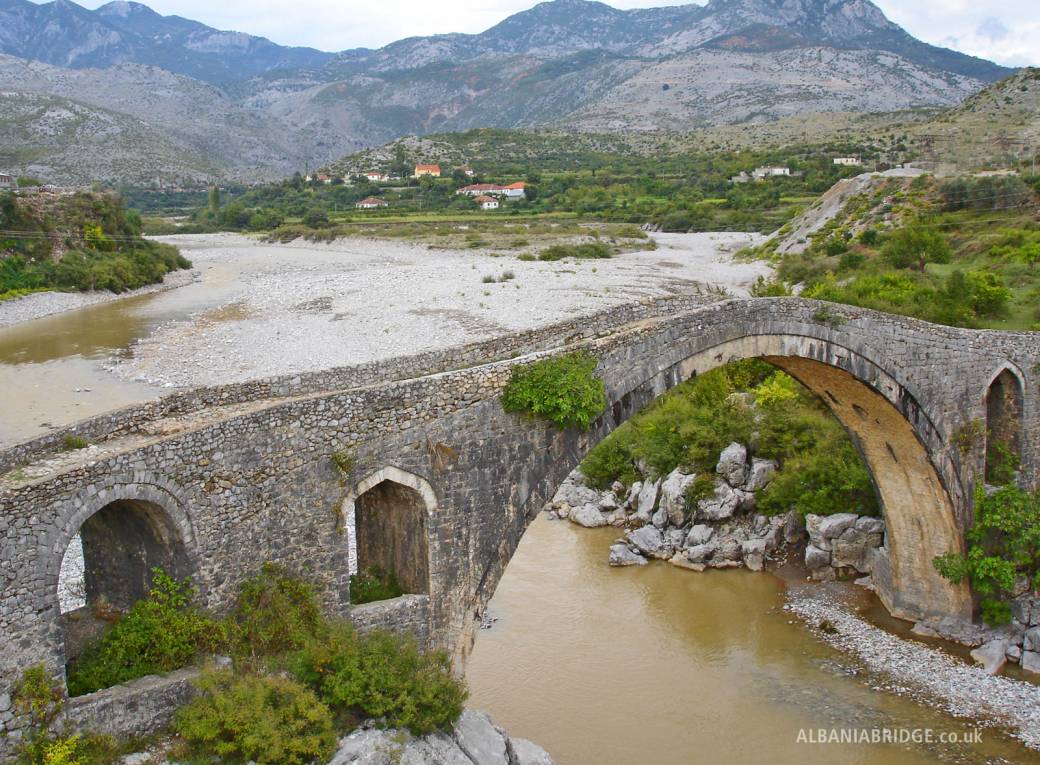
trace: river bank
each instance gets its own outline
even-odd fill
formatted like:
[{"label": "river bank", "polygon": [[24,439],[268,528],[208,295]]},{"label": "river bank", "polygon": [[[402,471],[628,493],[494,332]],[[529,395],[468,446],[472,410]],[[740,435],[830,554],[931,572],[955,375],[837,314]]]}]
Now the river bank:
[{"label": "river bank", "polygon": [[170,272],[161,282],[121,293],[115,293],[106,291],[84,292],[66,292],[50,291],[33,293],[19,298],[4,301],[0,301],[0,329],[14,326],[46,317],[107,303],[174,290],[200,280],[200,274],[196,269]]}]

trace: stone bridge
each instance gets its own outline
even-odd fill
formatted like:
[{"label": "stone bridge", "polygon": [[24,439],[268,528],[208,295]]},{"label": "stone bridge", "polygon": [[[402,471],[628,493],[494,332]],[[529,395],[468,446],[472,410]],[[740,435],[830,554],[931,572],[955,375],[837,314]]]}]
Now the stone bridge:
[{"label": "stone bridge", "polygon": [[[872,472],[887,520],[886,554],[874,571],[882,600],[898,617],[972,616],[971,594],[937,576],[930,561],[937,554],[961,550],[972,519],[974,488],[984,476],[987,433],[1019,453],[1023,484],[1034,488],[1040,476],[1040,335],[955,329],[854,308],[791,298],[734,300],[676,297],[615,308],[598,315],[465,347],[346,369],[185,392],[80,423],[70,430],[92,440],[90,449],[60,451],[60,433],[0,452],[0,701],[26,666],[42,661],[60,677],[84,629],[90,604],[101,599],[124,607],[143,594],[153,565],[194,579],[204,606],[219,610],[230,605],[238,582],[272,560],[316,580],[328,608],[363,625],[405,629],[464,660],[478,620],[528,524],[587,451],[622,422],[679,382],[733,360],[759,357],[792,374],[822,398],[849,430]],[[567,430],[503,411],[499,398],[514,365],[581,347],[596,355],[610,405],[588,431]],[[396,572],[409,595],[379,604],[350,607],[349,576],[359,565],[379,564]],[[63,615],[57,593],[62,557],[76,538],[82,540],[87,608]],[[95,693],[94,712],[115,691]]]}]

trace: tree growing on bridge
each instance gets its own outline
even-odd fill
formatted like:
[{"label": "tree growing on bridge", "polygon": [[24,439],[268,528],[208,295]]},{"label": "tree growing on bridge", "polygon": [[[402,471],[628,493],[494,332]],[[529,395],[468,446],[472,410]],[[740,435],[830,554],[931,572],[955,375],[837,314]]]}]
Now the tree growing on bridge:
[{"label": "tree growing on bridge", "polygon": [[968,550],[966,555],[952,553],[936,557],[933,562],[936,569],[942,576],[955,583],[968,580],[980,598],[983,620],[990,624],[1007,623],[1011,617],[1009,601],[1024,577],[1034,589],[1040,589],[1040,491],[1029,493],[1010,482],[989,496],[981,486],[976,495],[976,516],[974,526],[967,534]]},{"label": "tree growing on bridge", "polygon": [[502,403],[506,412],[522,412],[547,419],[564,428],[574,426],[586,429],[603,412],[607,403],[603,381],[595,375],[597,359],[585,351],[541,360],[529,365],[514,368],[511,379],[503,392]]}]

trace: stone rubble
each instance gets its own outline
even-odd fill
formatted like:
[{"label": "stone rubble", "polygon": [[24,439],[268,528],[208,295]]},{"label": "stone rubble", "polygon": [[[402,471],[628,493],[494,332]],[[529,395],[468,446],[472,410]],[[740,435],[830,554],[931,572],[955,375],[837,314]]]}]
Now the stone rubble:
[{"label": "stone rubble", "polygon": [[697,571],[713,568],[745,567],[756,572],[785,559],[793,552],[801,553],[801,545],[807,541],[803,559],[813,579],[823,581],[871,573],[875,555],[884,543],[884,522],[878,518],[842,512],[828,517],[809,515],[804,521],[797,512],[771,517],[756,513],[757,494],[769,486],[778,467],[774,461],[749,456],[748,446],[734,442],[722,450],[714,473],[703,477],[712,482],[707,495],[694,502],[688,496],[700,477],[677,469],[663,477],[646,476],[627,488],[618,482],[603,493],[589,487],[580,471],[575,471],[562,484],[548,507],[551,518],[565,518],[586,528],[612,526],[627,529],[625,536],[611,545],[608,562],[613,566],[645,565],[651,559],[666,560],[679,567]]}]

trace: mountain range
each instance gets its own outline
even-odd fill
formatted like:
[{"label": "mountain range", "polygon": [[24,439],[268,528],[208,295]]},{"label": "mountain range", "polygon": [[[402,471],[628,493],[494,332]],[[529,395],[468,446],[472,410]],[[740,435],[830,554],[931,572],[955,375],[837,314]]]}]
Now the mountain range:
[{"label": "mountain range", "polygon": [[354,151],[405,135],[485,127],[543,127],[591,132],[685,132],[718,125],[757,123],[812,113],[879,112],[952,105],[1012,72],[996,64],[917,41],[867,0],[712,0],[707,4],[623,11],[589,0],[552,0],[510,17],[483,33],[407,38],[378,49],[355,49],[334,53],[280,46],[264,38],[217,30],[179,16],[161,16],[142,4],[118,0],[91,11],[68,0],[37,4],[23,0],[0,0],[0,168],[43,176],[54,182],[202,183],[213,180],[263,180],[323,164]]}]

